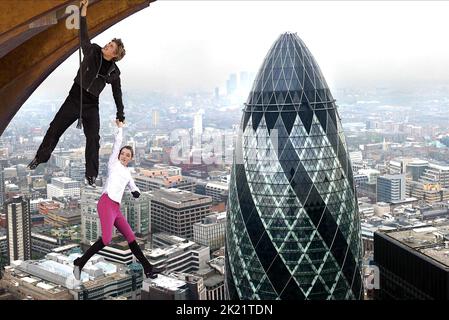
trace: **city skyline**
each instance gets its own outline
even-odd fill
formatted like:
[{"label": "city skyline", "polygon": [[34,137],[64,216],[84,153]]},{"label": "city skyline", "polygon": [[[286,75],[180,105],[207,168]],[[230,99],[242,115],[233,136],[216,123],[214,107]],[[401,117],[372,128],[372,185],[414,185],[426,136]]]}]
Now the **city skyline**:
[{"label": "city skyline", "polygon": [[[138,90],[180,94],[193,91],[213,91],[216,86],[224,87],[229,74],[243,71],[256,72],[258,65],[254,62],[263,59],[259,52],[266,52],[270,45],[269,40],[286,31],[295,32],[307,42],[319,60],[330,87],[402,87],[449,83],[449,78],[445,72],[449,67],[449,46],[443,41],[444,33],[449,27],[449,22],[443,17],[449,6],[446,2],[329,2],[321,1],[314,3],[303,1],[294,2],[246,1],[242,2],[168,1],[158,0],[149,7],[118,23],[91,40],[102,45],[114,37],[122,37],[128,54],[119,64],[124,77],[123,85],[125,90]],[[35,92],[36,96],[64,95],[69,88],[78,67],[78,57],[76,52],[51,74]],[[312,23],[318,15],[323,23]],[[147,34],[134,31],[137,30],[148,30]],[[142,33],[148,37],[142,40]]]},{"label": "city skyline", "polygon": [[[0,265],[0,300],[22,299],[105,300],[171,299],[186,300],[267,299],[448,299],[449,247],[449,104],[448,47],[444,41],[449,5],[441,2],[305,2],[243,1],[191,2],[159,0],[100,34],[92,41],[103,45],[113,37],[122,37],[129,55],[120,63],[126,120],[123,143],[133,147],[134,158],[128,168],[141,193],[138,199],[125,189],[120,208],[136,238],[136,243],[153,266],[166,270],[156,279],[147,279],[126,239],[113,227],[112,241],[90,260],[83,270],[80,283],[74,282],[73,263],[103,232],[96,206],[105,186],[108,160],[113,148],[116,108],[109,85],[99,99],[100,141],[98,177],[95,189],[85,183],[85,137],[74,125],[66,130],[48,162],[33,169],[28,168],[51,120],[66,97],[78,67],[78,51],[54,71],[18,110],[0,137]],[[107,7],[116,0],[90,1],[98,9]],[[126,5],[147,4],[146,0],[126,1]],[[17,96],[11,89],[11,104]]]}]

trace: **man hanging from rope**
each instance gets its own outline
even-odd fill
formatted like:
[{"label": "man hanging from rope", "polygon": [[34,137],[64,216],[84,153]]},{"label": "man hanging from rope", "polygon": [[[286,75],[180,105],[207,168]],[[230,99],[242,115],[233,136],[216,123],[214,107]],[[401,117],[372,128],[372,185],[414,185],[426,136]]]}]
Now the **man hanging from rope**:
[{"label": "man hanging from rope", "polygon": [[78,128],[81,128],[81,120],[86,138],[85,156],[86,164],[86,177],[88,184],[95,187],[95,180],[98,175],[99,159],[99,129],[100,125],[99,116],[99,96],[107,83],[111,84],[113,95],[117,109],[116,119],[121,122],[125,121],[120,78],[120,71],[115,63],[123,58],[125,54],[124,46],[121,40],[115,38],[102,48],[98,44],[91,44],[88,34],[86,17],[89,0],[83,0],[79,3],[81,8],[80,29],[80,41],[84,57],[68,96],[53,120],[34,158],[27,167],[33,170],[40,164],[48,161],[61,136],[70,125],[79,118]]}]

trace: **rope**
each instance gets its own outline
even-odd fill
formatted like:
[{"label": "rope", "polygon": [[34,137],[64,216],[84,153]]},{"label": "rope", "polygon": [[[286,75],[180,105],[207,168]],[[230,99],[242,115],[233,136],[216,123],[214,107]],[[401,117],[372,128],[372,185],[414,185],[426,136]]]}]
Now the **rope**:
[{"label": "rope", "polygon": [[80,25],[79,26],[79,56],[80,76],[80,109],[78,122],[76,128],[81,129],[82,129],[82,93],[83,89],[82,82],[82,68],[81,63],[82,65],[81,50],[82,46],[81,41],[81,12],[83,5],[81,5],[79,10],[80,18],[79,16],[79,21]]}]

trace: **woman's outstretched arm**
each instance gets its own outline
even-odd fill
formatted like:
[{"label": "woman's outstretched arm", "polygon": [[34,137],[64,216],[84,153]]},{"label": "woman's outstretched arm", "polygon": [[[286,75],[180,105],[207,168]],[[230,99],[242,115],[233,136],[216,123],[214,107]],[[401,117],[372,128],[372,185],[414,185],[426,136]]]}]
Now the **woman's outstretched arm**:
[{"label": "woman's outstretched arm", "polygon": [[115,139],[112,152],[109,159],[108,164],[108,166],[111,166],[115,161],[119,161],[118,157],[119,157],[120,148],[122,143],[123,137],[123,123],[117,121],[117,125],[118,127],[116,132]]}]

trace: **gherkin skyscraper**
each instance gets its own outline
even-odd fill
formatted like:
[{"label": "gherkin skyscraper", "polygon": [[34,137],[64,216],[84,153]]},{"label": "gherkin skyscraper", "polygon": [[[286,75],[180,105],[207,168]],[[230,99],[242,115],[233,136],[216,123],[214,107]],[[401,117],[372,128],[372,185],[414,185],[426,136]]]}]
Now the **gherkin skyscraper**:
[{"label": "gherkin skyscraper", "polygon": [[226,286],[231,299],[363,299],[363,290],[361,269],[362,251],[360,224],[352,170],[345,140],[335,102],[317,63],[304,43],[296,34],[286,33],[280,36],[270,49],[258,73],[244,109],[236,145],[231,176],[226,237]]}]

